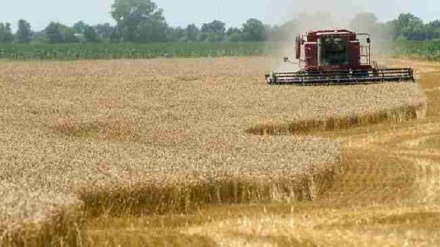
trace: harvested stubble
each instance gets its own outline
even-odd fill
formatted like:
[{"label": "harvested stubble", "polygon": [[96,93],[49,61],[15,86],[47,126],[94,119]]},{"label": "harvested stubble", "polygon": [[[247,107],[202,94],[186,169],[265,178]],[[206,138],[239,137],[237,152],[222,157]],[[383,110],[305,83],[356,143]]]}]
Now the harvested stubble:
[{"label": "harvested stubble", "polygon": [[[415,113],[424,107],[425,99],[416,84],[391,84],[348,87],[270,87],[262,81],[264,58],[224,58],[212,59],[129,61],[106,61],[3,63],[0,69],[1,104],[4,109],[1,114],[0,143],[1,156],[0,191],[11,199],[0,202],[0,217],[5,224],[0,226],[1,243],[16,245],[46,242],[75,244],[75,234],[81,226],[77,215],[84,211],[89,214],[139,214],[184,211],[204,203],[217,203],[311,199],[331,185],[338,167],[340,149],[338,144],[319,138],[310,137],[249,135],[245,130],[262,122],[267,126],[289,126],[298,122],[375,114],[393,116],[417,117]],[[33,234],[22,234],[22,229],[35,229]]]}]

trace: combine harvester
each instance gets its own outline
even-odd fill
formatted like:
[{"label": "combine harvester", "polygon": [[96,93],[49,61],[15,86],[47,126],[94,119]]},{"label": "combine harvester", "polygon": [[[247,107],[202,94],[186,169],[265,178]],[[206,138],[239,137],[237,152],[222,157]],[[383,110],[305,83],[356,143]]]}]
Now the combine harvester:
[{"label": "combine harvester", "polygon": [[[300,65],[300,70],[296,72],[273,72],[270,74],[266,74],[266,79],[269,84],[276,84],[280,85],[287,84],[304,85],[365,84],[387,82],[415,82],[413,68],[380,68],[376,62],[371,62],[371,39],[369,34],[365,33],[357,33],[346,30],[322,30],[307,33],[300,35],[296,38],[296,55],[297,63],[291,61],[286,57],[283,62],[288,62]],[[363,45],[359,39],[361,36],[367,38]]]}]

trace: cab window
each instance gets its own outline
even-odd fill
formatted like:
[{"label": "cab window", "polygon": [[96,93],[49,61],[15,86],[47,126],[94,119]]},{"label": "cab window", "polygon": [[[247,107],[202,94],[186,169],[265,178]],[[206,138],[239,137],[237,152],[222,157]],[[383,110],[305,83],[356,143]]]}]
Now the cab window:
[{"label": "cab window", "polygon": [[321,52],[322,50],[321,59],[323,65],[345,65],[349,64],[349,42],[348,37],[323,37],[321,43],[322,47]]}]

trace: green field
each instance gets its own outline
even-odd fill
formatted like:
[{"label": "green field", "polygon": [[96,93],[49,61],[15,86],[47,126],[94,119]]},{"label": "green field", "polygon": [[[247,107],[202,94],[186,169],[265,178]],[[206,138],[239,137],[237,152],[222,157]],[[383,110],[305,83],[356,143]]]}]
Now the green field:
[{"label": "green field", "polygon": [[424,60],[435,61],[440,61],[440,40],[433,41],[408,41],[396,42],[394,48],[393,55],[400,56],[416,58],[420,58]]},{"label": "green field", "polygon": [[146,59],[162,57],[210,57],[233,56],[251,56],[267,54],[271,53],[276,46],[265,43],[167,43],[145,44],[110,44],[34,44],[30,45],[8,44],[0,44],[0,59],[23,60],[37,59],[48,60],[63,60],[86,59]]},{"label": "green field", "polygon": [[[252,56],[279,53],[281,45],[280,43],[167,43],[145,44],[113,44],[104,43],[100,44],[34,44],[30,45],[10,44],[0,44],[0,59],[17,60],[65,60],[88,59],[148,59],[162,57],[211,57],[234,56]],[[411,57],[416,57],[433,61],[440,61],[440,41],[422,41],[418,42],[412,41],[396,42],[390,47],[393,47],[388,55]],[[383,50],[378,52],[382,54]]]}]

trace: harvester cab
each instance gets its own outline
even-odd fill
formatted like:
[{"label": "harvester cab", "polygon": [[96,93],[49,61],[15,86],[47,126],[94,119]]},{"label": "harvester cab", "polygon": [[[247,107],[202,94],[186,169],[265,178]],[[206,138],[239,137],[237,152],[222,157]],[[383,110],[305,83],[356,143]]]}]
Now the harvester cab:
[{"label": "harvester cab", "polygon": [[371,39],[369,34],[365,33],[357,33],[346,30],[321,30],[319,31],[310,32],[297,36],[295,44],[296,49],[296,63],[288,58],[284,58],[284,62],[288,62],[299,64],[301,70],[294,72],[274,72],[266,75],[266,79],[269,84],[289,84],[308,85],[331,84],[364,84],[396,81],[399,82],[415,82],[412,68],[380,68],[377,63],[371,61]]}]

